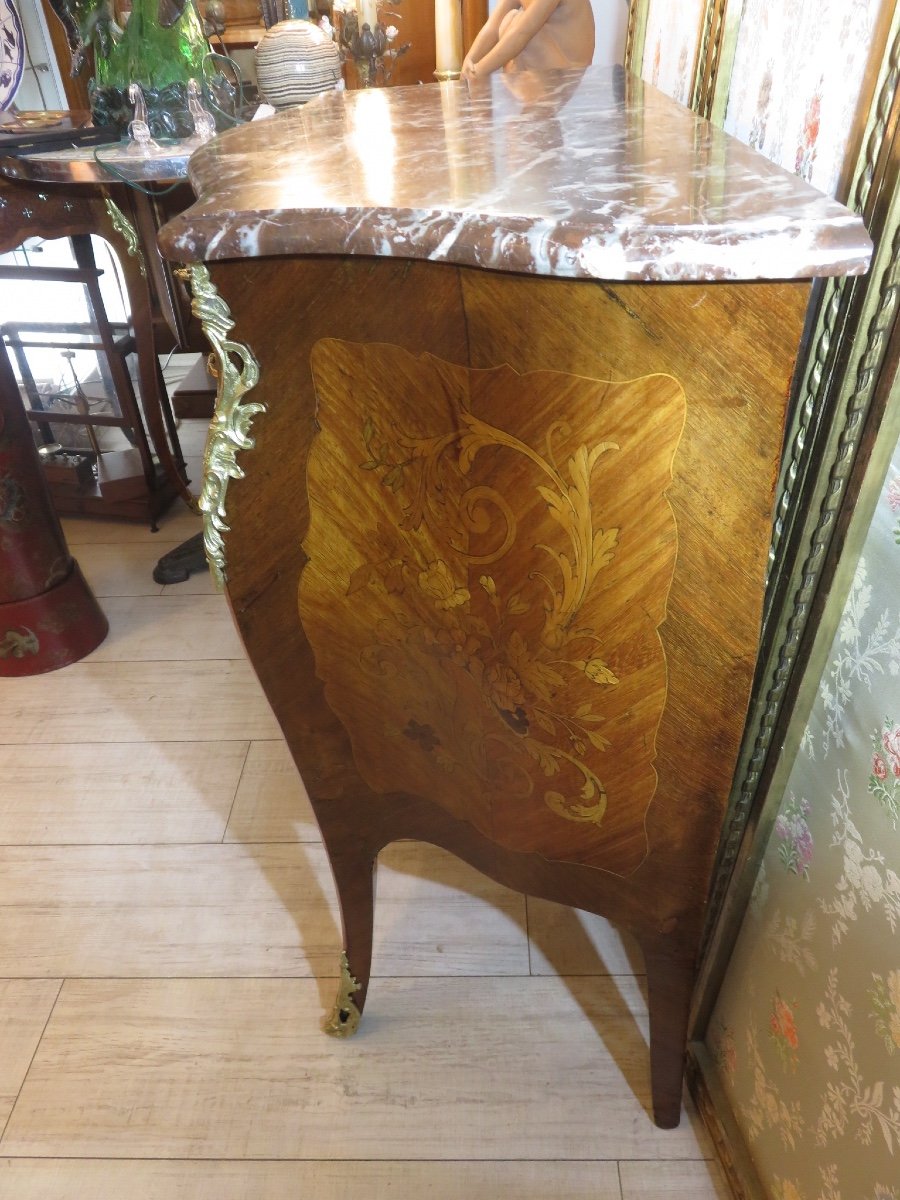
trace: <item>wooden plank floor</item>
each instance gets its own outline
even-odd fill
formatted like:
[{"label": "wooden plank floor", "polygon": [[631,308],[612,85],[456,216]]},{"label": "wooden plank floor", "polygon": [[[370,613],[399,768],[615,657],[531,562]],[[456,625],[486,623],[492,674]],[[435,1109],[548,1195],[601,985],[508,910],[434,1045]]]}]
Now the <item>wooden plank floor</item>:
[{"label": "wooden plank floor", "polygon": [[156,536],[139,527],[102,521],[65,521],[69,543],[111,619],[111,636],[90,658],[59,673],[0,684],[0,1194],[22,1200],[291,1200],[295,1197],[458,1200],[722,1200],[728,1197],[705,1132],[689,1104],[679,1130],[659,1132],[650,1120],[646,1015],[640,953],[603,921],[510,893],[441,851],[411,842],[389,848],[381,858],[373,985],[360,1035],[343,1043],[322,1035],[319,1024],[334,995],[340,938],[333,886],[308,803],[220,598],[205,577],[161,589],[150,576],[156,558],[198,528],[188,511],[174,509]]}]

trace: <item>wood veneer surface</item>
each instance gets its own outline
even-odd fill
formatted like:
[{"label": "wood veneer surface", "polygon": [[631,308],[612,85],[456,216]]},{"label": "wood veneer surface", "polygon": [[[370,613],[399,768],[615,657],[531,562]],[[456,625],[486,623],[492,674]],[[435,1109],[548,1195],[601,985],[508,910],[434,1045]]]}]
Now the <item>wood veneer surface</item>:
[{"label": "wood veneer surface", "polygon": [[[552,368],[590,379],[630,379],[664,373],[683,383],[688,415],[667,494],[678,530],[678,563],[661,631],[668,671],[666,706],[655,757],[660,781],[646,826],[654,852],[644,871],[655,880],[653,920],[678,925],[681,908],[694,905],[693,932],[744,716],[756,647],[774,479],[790,372],[807,293],[804,285],[679,285],[602,287],[465,272],[435,265],[324,260],[217,266],[214,275],[236,318],[235,337],[248,343],[261,362],[261,382],[252,397],[268,406],[253,428],[257,447],[240,458],[248,477],[230,485],[228,557],[231,601],[254,664],[288,737],[319,736],[336,746],[335,757],[311,752],[300,764],[315,801],[366,795],[378,803],[354,766],[346,734],[322,695],[320,672],[295,611],[309,521],[305,462],[317,428],[309,354],[322,337],[340,336],[363,345],[388,342],[412,354],[426,350],[444,360],[486,368],[505,363],[522,372]],[[343,520],[367,528],[370,516],[355,497],[336,490],[332,503]],[[291,305],[290,321],[258,320],[260,294],[267,313]],[[358,621],[367,621],[366,591],[355,596]],[[345,297],[344,307],[320,303],[334,293]]]},{"label": "wood veneer surface", "polygon": [[[250,346],[262,369],[252,398],[267,406],[254,425],[256,448],[240,457],[247,478],[233,482],[228,499],[229,595],[245,644],[307,784],[343,893],[348,949],[365,998],[371,899],[367,879],[378,848],[397,837],[416,836],[445,846],[504,883],[526,892],[602,913],[627,927],[644,947],[667,1053],[676,1062],[709,874],[746,711],[756,651],[773,495],[787,393],[808,291],[803,284],[606,285],[517,277],[434,264],[326,258],[216,264],[213,277],[235,318],[234,337]],[[655,423],[671,380],[684,397],[684,430],[675,439],[671,484],[647,483],[670,509],[676,531],[677,562],[670,588],[662,573],[638,608],[659,605],[665,620],[614,665],[624,677],[658,637],[666,669],[656,683],[661,711],[650,756],[658,778],[649,803],[626,790],[606,829],[551,812],[546,805],[504,805],[490,786],[461,788],[448,800],[438,764],[433,764],[434,791],[399,771],[402,737],[445,747],[445,734],[401,705],[394,683],[345,705],[361,643],[392,607],[359,585],[360,551],[371,522],[372,445],[360,396],[384,398],[374,415],[401,433],[419,398],[417,439],[448,429],[465,438],[478,404],[447,399],[450,375],[477,392],[471,373],[506,368],[506,393],[489,413],[531,448],[547,437],[556,417],[573,440],[565,455],[600,439],[610,396],[626,381],[639,381],[630,402],[640,418],[620,430],[621,439],[647,440],[614,496],[638,497],[633,476],[652,471],[661,438]],[[495,460],[502,491],[537,543],[546,542],[552,521],[530,500],[534,485]],[[434,542],[372,551],[371,563],[406,561],[398,602],[440,562]],[[473,569],[434,605],[475,611],[479,569]],[[446,705],[465,705],[440,674],[452,670],[436,645],[431,692],[444,688]],[[554,383],[536,392],[511,373],[552,372]],[[634,595],[620,582],[603,603],[626,611]],[[392,488],[387,450],[381,445],[382,488],[403,498],[404,480]],[[393,666],[400,675],[417,630],[421,607],[409,619],[409,642]],[[484,740],[486,726],[469,705],[461,721]],[[566,377],[614,383],[591,396]],[[604,491],[592,475],[589,505],[602,514]],[[519,546],[523,588],[538,569]],[[541,637],[522,626],[533,662]],[[581,401],[570,413],[559,399],[567,389]],[[512,710],[520,735],[530,706]],[[371,762],[379,733],[385,739],[377,768]],[[666,475],[672,450],[663,453],[657,474]],[[320,589],[315,604],[304,601],[305,588]],[[428,382],[436,358],[443,383]],[[339,379],[342,373],[348,402],[341,410]],[[680,1095],[680,1067],[668,1094]],[[379,520],[390,525],[390,496]],[[354,489],[353,470],[370,478]],[[342,448],[322,459],[330,439]],[[425,535],[407,522],[409,540]],[[587,427],[573,432],[576,411]]]}]

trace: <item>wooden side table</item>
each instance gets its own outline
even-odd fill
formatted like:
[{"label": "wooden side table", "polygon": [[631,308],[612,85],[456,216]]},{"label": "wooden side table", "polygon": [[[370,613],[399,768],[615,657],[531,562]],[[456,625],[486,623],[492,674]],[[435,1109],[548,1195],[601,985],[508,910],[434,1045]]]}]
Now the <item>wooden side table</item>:
[{"label": "wooden side table", "polygon": [[[187,333],[172,291],[170,275],[156,248],[157,215],[152,198],[141,189],[155,183],[163,186],[184,177],[189,152],[178,148],[156,157],[140,158],[118,145],[53,151],[0,158],[0,249],[11,250],[33,235],[50,238],[92,233],[104,236],[119,248],[132,315],[142,412],[159,470],[147,454],[144,458],[144,497],[125,506],[126,515],[146,514],[152,523],[177,494],[192,503],[185,476],[185,465],[158,360],[159,325],[164,321],[182,343]],[[89,496],[75,511],[103,512],[103,504]],[[112,172],[104,169],[95,155],[112,166]]]}]

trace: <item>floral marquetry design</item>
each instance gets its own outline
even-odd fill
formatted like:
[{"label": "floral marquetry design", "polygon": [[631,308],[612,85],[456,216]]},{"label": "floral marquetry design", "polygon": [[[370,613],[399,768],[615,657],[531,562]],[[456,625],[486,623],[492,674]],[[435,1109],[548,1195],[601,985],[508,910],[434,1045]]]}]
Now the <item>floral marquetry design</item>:
[{"label": "floral marquetry design", "polygon": [[426,796],[510,848],[588,863],[626,874],[646,856],[645,816],[656,789],[655,740],[667,696],[667,661],[659,632],[674,571],[677,544],[674,518],[665,496],[684,419],[684,395],[676,380],[662,375],[616,384],[554,372],[520,375],[508,368],[473,370],[385,345],[363,346],[324,340],[313,349],[319,428],[309,460],[310,529],[303,546],[309,558],[300,580],[300,612],[329,701],[350,735],[357,767],[372,790]]}]

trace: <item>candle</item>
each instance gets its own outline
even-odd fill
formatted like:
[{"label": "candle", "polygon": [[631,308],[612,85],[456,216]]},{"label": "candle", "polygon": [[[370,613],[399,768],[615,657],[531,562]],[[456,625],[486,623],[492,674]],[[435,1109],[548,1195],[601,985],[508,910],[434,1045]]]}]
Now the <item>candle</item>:
[{"label": "candle", "polygon": [[362,28],[363,24],[368,23],[370,27],[374,32],[378,20],[377,11],[377,0],[360,0],[359,7],[359,27]]},{"label": "candle", "polygon": [[435,0],[435,28],[436,74],[459,75],[462,63],[462,37],[460,0]]}]

